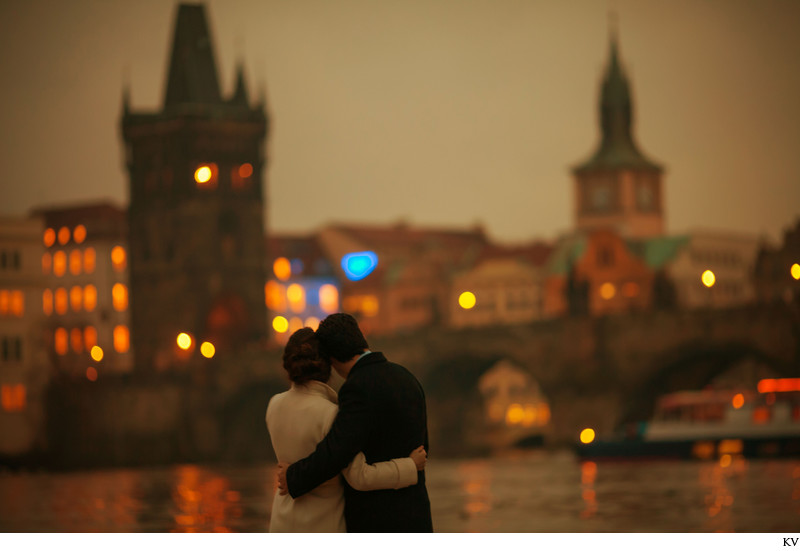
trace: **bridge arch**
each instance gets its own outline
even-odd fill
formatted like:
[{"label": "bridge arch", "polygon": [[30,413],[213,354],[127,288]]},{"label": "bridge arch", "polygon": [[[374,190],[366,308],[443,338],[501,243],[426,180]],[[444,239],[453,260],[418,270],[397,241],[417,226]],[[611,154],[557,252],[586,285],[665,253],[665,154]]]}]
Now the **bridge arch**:
[{"label": "bridge arch", "polygon": [[755,387],[758,378],[792,376],[792,367],[767,353],[751,343],[739,341],[716,342],[694,341],[678,348],[658,359],[648,372],[653,373],[644,382],[631,390],[622,418],[622,423],[649,419],[652,415],[657,398],[664,394],[681,390],[699,390],[707,386],[718,377],[722,376],[746,362],[753,362],[747,381]]},{"label": "bridge arch", "polygon": [[550,404],[539,383],[527,365],[512,357],[490,353],[485,355],[463,354],[441,359],[429,370],[425,385],[427,395],[429,427],[431,438],[442,453],[450,455],[457,454],[482,453],[493,449],[540,444],[550,419]]}]

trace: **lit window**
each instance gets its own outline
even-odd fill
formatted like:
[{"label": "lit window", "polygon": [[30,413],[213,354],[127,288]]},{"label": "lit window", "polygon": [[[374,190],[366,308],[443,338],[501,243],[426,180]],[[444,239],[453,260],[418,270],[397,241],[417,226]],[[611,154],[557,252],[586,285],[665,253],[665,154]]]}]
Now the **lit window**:
[{"label": "lit window", "polygon": [[622,288],[622,292],[625,297],[629,298],[633,298],[639,294],[639,285],[634,282],[626,282]]},{"label": "lit window", "polygon": [[79,286],[73,286],[70,290],[69,299],[70,297],[70,305],[73,311],[80,311],[82,305],[83,299],[83,289]]},{"label": "lit window", "polygon": [[115,246],[111,252],[111,258],[113,267],[116,272],[122,272],[126,267],[126,253],[125,249],[121,246]]},{"label": "lit window", "polygon": [[193,341],[192,337],[188,333],[182,332],[178,334],[176,339],[176,343],[181,350],[188,350],[192,347]]},{"label": "lit window", "polygon": [[203,342],[201,346],[201,354],[205,357],[211,359],[215,354],[215,348],[213,344],[209,342]]},{"label": "lit window", "polygon": [[79,225],[75,227],[73,232],[73,236],[75,243],[79,244],[83,242],[86,238],[87,233],[84,225]]},{"label": "lit window", "polygon": [[253,166],[249,163],[245,163],[241,165],[233,167],[231,174],[231,184],[233,189],[242,189],[248,186],[251,177],[253,173]]},{"label": "lit window", "polygon": [[47,316],[51,316],[53,309],[53,293],[49,288],[43,291],[42,299],[43,307],[43,313]]},{"label": "lit window", "polygon": [[311,316],[306,319],[304,323],[305,327],[308,327],[316,331],[319,325],[320,321],[318,318]]},{"label": "lit window", "polygon": [[71,347],[74,353],[80,354],[83,350],[83,333],[80,328],[75,327],[70,332],[70,339]]},{"label": "lit window", "polygon": [[91,350],[93,348],[97,346],[97,330],[92,326],[88,326],[84,328],[84,344],[87,350]]},{"label": "lit window", "polygon": [[128,351],[130,344],[129,331],[126,325],[117,325],[113,331],[113,341],[115,350],[119,353],[124,353]]},{"label": "lit window", "polygon": [[57,251],[53,256],[53,272],[55,276],[60,277],[64,275],[66,270],[67,259],[65,251]]},{"label": "lit window", "polygon": [[69,228],[65,227],[61,227],[58,232],[58,241],[61,245],[65,245],[69,241],[70,237],[70,232]]},{"label": "lit window", "polygon": [[7,290],[0,290],[0,315],[4,316],[8,314],[10,306],[10,292]]},{"label": "lit window", "polygon": [[613,298],[616,294],[616,288],[613,283],[607,282],[601,285],[599,291],[601,297],[605,300],[609,300]]},{"label": "lit window", "polygon": [[89,283],[84,289],[83,293],[84,309],[89,312],[93,311],[95,309],[97,302],[97,290],[95,286]]},{"label": "lit window", "polygon": [[15,316],[20,317],[24,316],[24,295],[22,291],[18,290],[15,290],[10,292],[10,313]]},{"label": "lit window", "polygon": [[98,362],[102,361],[102,360],[104,356],[104,352],[101,347],[100,347],[96,345],[91,348],[90,353],[91,356],[94,361]]},{"label": "lit window", "polygon": [[337,312],[339,308],[339,293],[337,288],[331,284],[325,284],[320,287],[319,294],[319,301],[320,307],[324,312],[329,314]]},{"label": "lit window", "polygon": [[49,275],[52,270],[52,256],[49,252],[45,252],[42,257],[42,273],[45,275]]},{"label": "lit window", "polygon": [[84,252],[83,256],[84,272],[88,274],[93,273],[96,267],[96,253],[94,247],[88,247]]},{"label": "lit window", "polygon": [[194,173],[194,178],[198,188],[212,189],[216,187],[217,183],[218,169],[216,163],[204,163],[197,167]]},{"label": "lit window", "polygon": [[56,234],[53,228],[47,228],[44,233],[43,238],[44,244],[46,247],[50,247],[55,244],[56,238]]},{"label": "lit window", "polygon": [[274,281],[270,281],[265,285],[266,303],[269,310],[278,312],[282,312],[287,309],[286,298],[286,291],[285,286]]},{"label": "lit window", "polygon": [[118,283],[113,286],[112,291],[112,300],[114,309],[121,312],[126,310],[128,306],[128,294],[127,287],[120,283]]},{"label": "lit window", "polygon": [[304,324],[302,319],[298,317],[292,317],[289,321],[288,329],[290,334],[291,334],[300,329],[304,327]]},{"label": "lit window", "polygon": [[274,261],[273,266],[273,271],[275,275],[279,280],[284,281],[288,280],[291,276],[291,266],[290,262],[287,258],[283,257],[279,257]]},{"label": "lit window", "polygon": [[65,355],[68,350],[68,334],[65,328],[57,328],[55,332],[54,339],[54,343],[55,351],[60,355]]},{"label": "lit window", "polygon": [[65,288],[59,288],[55,290],[54,300],[54,305],[56,313],[61,315],[65,314],[68,308],[68,294]]},{"label": "lit window", "polygon": [[69,256],[69,267],[71,274],[76,275],[81,274],[82,262],[82,256],[81,251],[77,250],[72,250]]},{"label": "lit window", "polygon": [[287,290],[287,296],[291,310],[296,313],[299,313],[305,310],[306,304],[306,295],[304,287],[298,284],[291,284]]},{"label": "lit window", "polygon": [[377,297],[369,295],[364,297],[361,303],[361,310],[365,316],[369,317],[373,317],[377,315],[379,308],[379,303]]},{"label": "lit window", "polygon": [[11,385],[3,384],[0,390],[0,401],[2,404],[2,409],[9,412],[20,411],[24,410],[26,405],[26,387],[21,384],[17,384]]}]

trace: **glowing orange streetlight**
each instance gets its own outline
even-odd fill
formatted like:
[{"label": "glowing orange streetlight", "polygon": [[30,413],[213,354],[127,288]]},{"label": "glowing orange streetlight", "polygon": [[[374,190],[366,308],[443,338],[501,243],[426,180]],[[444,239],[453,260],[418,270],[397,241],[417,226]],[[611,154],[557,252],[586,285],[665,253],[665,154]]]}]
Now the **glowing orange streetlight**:
[{"label": "glowing orange streetlight", "polygon": [[588,444],[594,441],[595,437],[595,433],[594,429],[590,428],[586,428],[581,431],[580,436],[580,441],[584,444]]},{"label": "glowing orange streetlight", "polygon": [[215,346],[211,343],[206,341],[201,344],[200,351],[203,356],[210,359],[215,355]]},{"label": "glowing orange streetlight", "polygon": [[466,310],[473,308],[476,304],[476,298],[475,294],[469,291],[465,291],[460,294],[458,301],[460,307]]}]

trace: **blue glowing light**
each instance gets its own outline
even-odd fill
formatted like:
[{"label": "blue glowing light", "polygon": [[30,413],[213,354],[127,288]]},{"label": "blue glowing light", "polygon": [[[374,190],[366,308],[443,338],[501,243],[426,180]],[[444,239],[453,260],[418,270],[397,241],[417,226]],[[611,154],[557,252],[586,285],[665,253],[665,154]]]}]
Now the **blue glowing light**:
[{"label": "blue glowing light", "polygon": [[363,251],[361,252],[351,253],[347,254],[342,257],[341,264],[347,278],[352,281],[357,281],[362,279],[369,275],[374,270],[378,263],[378,257],[373,251]]}]

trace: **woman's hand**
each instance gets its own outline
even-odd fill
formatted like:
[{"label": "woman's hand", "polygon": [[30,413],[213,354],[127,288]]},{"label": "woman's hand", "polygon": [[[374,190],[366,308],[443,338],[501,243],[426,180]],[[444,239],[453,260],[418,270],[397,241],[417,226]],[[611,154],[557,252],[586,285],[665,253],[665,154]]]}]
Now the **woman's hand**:
[{"label": "woman's hand", "polygon": [[416,466],[418,471],[422,471],[425,467],[427,462],[427,453],[424,448],[424,446],[420,446],[411,452],[410,456],[414,462]]}]

